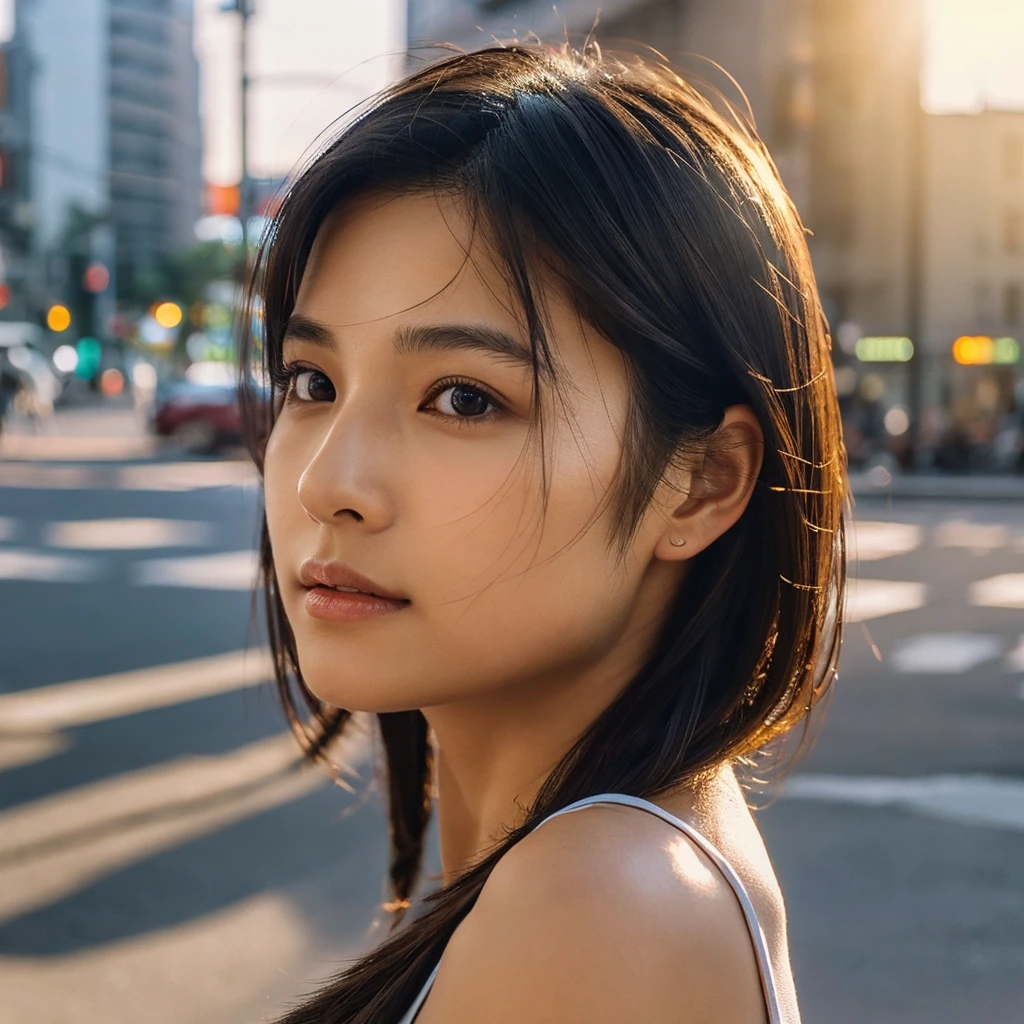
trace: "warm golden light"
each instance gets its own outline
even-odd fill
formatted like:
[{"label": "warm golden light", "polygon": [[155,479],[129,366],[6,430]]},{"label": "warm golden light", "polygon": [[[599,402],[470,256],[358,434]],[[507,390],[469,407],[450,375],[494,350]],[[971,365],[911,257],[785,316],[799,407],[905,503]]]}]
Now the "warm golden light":
[{"label": "warm golden light", "polygon": [[982,365],[991,363],[993,354],[993,341],[991,337],[985,336],[960,336],[953,344],[953,358],[959,365]]},{"label": "warm golden light", "polygon": [[173,328],[178,326],[182,322],[183,316],[183,312],[180,306],[173,302],[164,302],[157,305],[153,311],[153,317],[160,326],[164,328]]},{"label": "warm golden light", "polygon": [[71,314],[68,308],[58,304],[51,307],[48,312],[46,320],[48,328],[52,331],[57,332],[62,332],[66,330],[70,327],[72,319]]},{"label": "warm golden light", "polygon": [[987,336],[962,336],[954,342],[952,352],[954,360],[961,365],[1009,365],[1017,363],[1020,358],[1020,346],[1016,339],[1009,337],[994,338]]}]

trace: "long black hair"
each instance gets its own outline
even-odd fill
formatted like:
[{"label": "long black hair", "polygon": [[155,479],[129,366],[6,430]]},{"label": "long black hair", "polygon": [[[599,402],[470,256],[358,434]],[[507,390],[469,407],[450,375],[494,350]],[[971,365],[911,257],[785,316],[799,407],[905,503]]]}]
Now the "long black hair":
[{"label": "long black hair", "polygon": [[[616,540],[624,551],[667,468],[680,453],[708,443],[729,405],[751,405],[765,433],[764,463],[748,505],[736,525],[696,557],[644,666],[606,710],[591,723],[546,779],[524,820],[453,881],[426,897],[423,911],[286,1017],[287,1024],[378,1024],[400,1018],[500,858],[545,816],[579,798],[608,790],[651,798],[762,748],[806,718],[835,675],[845,574],[843,512],[847,486],[827,327],[818,302],[803,229],[766,150],[744,119],[708,100],[663,62],[563,48],[511,45],[449,56],[385,90],[291,182],[259,250],[249,295],[242,364],[277,377],[282,337],[318,229],[337,206],[363,194],[432,191],[458,196],[488,233],[516,291],[534,354],[535,395],[543,372],[556,377],[538,287],[541,271],[559,275],[582,317],[621,351],[628,367],[630,399],[620,470],[612,491]],[[425,717],[414,709],[377,716],[386,759],[395,926],[419,876],[432,802],[432,751]],[[273,555],[264,521],[261,554],[269,632],[279,687],[290,723],[311,758],[326,758],[352,714],[320,702],[303,683],[295,642],[277,589]],[[248,390],[245,405],[251,451],[259,468],[276,407]]]}]

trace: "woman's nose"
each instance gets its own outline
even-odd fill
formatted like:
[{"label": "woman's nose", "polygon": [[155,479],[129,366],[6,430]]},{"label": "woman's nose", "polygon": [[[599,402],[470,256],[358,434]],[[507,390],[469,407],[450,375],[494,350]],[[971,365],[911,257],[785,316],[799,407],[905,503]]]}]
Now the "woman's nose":
[{"label": "woman's nose", "polygon": [[380,419],[358,414],[354,407],[341,412],[331,425],[299,477],[297,488],[298,499],[309,517],[319,523],[327,524],[345,519],[354,519],[374,531],[386,528],[393,516],[394,503],[388,487],[388,479],[394,480],[388,465],[394,456],[395,440],[393,433]]}]

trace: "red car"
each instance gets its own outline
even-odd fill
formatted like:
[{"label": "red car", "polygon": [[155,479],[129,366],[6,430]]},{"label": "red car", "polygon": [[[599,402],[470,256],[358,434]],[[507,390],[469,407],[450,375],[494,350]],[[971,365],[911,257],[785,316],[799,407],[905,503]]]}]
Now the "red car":
[{"label": "red car", "polygon": [[153,419],[152,428],[157,435],[171,438],[186,451],[205,454],[211,453],[226,445],[235,444],[241,442],[241,419],[237,390],[234,386],[219,384],[199,384],[183,381],[173,385],[158,404]]}]

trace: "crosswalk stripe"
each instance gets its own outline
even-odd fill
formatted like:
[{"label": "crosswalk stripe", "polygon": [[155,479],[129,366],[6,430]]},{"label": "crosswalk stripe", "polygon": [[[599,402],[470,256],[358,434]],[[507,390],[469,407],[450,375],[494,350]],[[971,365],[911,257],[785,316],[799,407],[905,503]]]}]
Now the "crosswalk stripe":
[{"label": "crosswalk stripe", "polygon": [[1024,573],[1006,573],[970,583],[968,591],[970,602],[975,605],[985,607],[1024,608]]},{"label": "crosswalk stripe", "polygon": [[55,730],[110,719],[260,684],[272,677],[272,665],[268,649],[253,649],[51,685],[0,695],[0,731]]},{"label": "crosswalk stripe", "polygon": [[21,580],[41,582],[80,583],[90,582],[99,578],[103,572],[102,561],[92,557],[57,554],[18,548],[0,549],[0,580]]},{"label": "crosswalk stripe", "polygon": [[[25,913],[73,893],[98,878],[158,852],[299,798],[328,781],[325,773],[311,767],[297,768],[298,749],[291,735],[279,735],[219,756],[188,756],[171,763],[142,769],[57,793],[0,814],[0,863],[6,882],[0,889],[0,921]],[[370,748],[367,728],[362,724],[342,746],[337,756],[353,769],[367,761]]]},{"label": "crosswalk stripe", "polygon": [[958,631],[948,631],[939,633],[925,633],[903,638],[894,649],[889,660],[893,668],[899,673],[960,674],[998,657],[1005,643],[999,635]]},{"label": "crosswalk stripe", "polygon": [[133,568],[132,583],[145,586],[170,586],[203,589],[248,591],[254,587],[258,565],[257,552],[244,550],[181,558],[155,559],[138,562]]},{"label": "crosswalk stripe", "polygon": [[50,522],[43,528],[43,543],[49,547],[66,548],[82,550],[127,550],[200,545],[209,543],[213,534],[213,525],[209,523],[171,519],[151,518],[111,518],[105,519]]},{"label": "crosswalk stripe", "polygon": [[0,462],[0,487],[38,489],[111,490],[132,490],[162,492],[184,491],[225,486],[245,488],[258,487],[259,476],[249,461],[233,461],[164,463],[143,463],[131,465],[50,465],[39,463]]},{"label": "crosswalk stripe", "polygon": [[874,561],[910,552],[921,545],[923,533],[921,527],[915,524],[885,521],[855,520],[848,525],[848,541],[851,560],[857,562]]},{"label": "crosswalk stripe", "polygon": [[979,826],[1024,832],[1024,780],[990,775],[940,775],[921,777],[854,776],[805,773],[792,776],[787,780],[781,793],[782,798],[842,803],[870,807],[895,807],[968,826]]},{"label": "crosswalk stripe", "polygon": [[964,548],[980,552],[991,551],[1008,545],[1013,538],[1011,532],[1007,526],[1000,524],[986,524],[974,523],[967,520],[956,519],[946,521],[937,525],[933,532],[933,543],[940,547]]},{"label": "crosswalk stripe", "polygon": [[851,622],[858,622],[923,607],[927,598],[927,589],[924,583],[911,581],[896,581],[854,578],[848,584],[844,620]]}]

